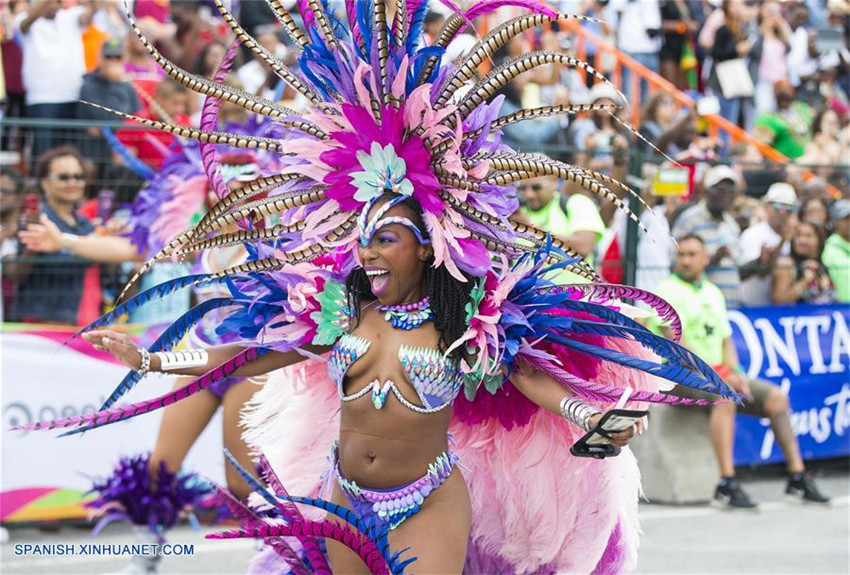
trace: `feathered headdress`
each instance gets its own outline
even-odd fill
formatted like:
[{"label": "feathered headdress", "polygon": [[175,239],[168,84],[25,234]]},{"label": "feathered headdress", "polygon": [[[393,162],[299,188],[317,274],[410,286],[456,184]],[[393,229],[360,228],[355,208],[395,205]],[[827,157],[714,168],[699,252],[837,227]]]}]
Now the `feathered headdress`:
[{"label": "feathered headdress", "polygon": [[[533,27],[561,19],[585,17],[560,14],[538,2],[526,0],[482,0],[463,11],[447,1],[454,9],[430,47],[423,44],[422,31],[428,2],[395,0],[395,19],[388,23],[386,0],[347,2],[344,22],[321,0],[302,0],[298,4],[306,30],[302,30],[278,0],[266,0],[299,51],[298,70],[290,69],[248,35],[220,0],[214,2],[236,39],[306,100],[308,109],[302,113],[223,84],[236,42],[213,80],[193,75],[165,59],[133,23],[133,29],[153,57],[174,80],[208,97],[199,130],[135,117],[138,122],[202,142],[202,149],[217,144],[275,152],[286,165],[280,172],[255,180],[236,192],[221,192],[222,199],[194,228],[179,235],[153,256],[154,262],[202,240],[209,246],[232,239],[214,235],[224,224],[286,213],[289,221],[287,250],[277,255],[231,268],[224,275],[279,269],[286,264],[309,260],[331,250],[352,248],[357,235],[356,218],[372,199],[387,192],[418,199],[434,251],[434,266],[444,265],[459,280],[484,274],[494,253],[514,257],[537,251],[547,236],[543,230],[508,219],[518,206],[510,184],[547,174],[575,183],[627,210],[611,187],[629,189],[604,174],[534,154],[518,153],[500,144],[499,129],[528,119],[614,107],[609,104],[543,106],[499,117],[502,98],[493,96],[517,75],[553,62],[582,69],[606,83],[604,76],[580,60],[560,52],[534,52],[511,59],[476,81],[477,67],[516,36]],[[455,65],[442,64],[444,50],[472,20],[503,6],[527,7],[532,13],[505,22],[480,39]],[[224,100],[271,119],[288,134],[285,139],[216,130],[215,114]],[[556,240],[557,253],[573,259],[568,268],[587,279],[597,279],[596,273],[567,246]],[[209,174],[217,168],[214,156],[203,152],[205,171]],[[248,239],[271,240],[258,231]]]}]

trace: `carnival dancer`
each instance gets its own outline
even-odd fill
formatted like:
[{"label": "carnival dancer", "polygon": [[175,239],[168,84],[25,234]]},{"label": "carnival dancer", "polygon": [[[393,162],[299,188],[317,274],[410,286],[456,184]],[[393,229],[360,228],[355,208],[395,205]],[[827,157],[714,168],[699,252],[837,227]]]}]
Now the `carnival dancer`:
[{"label": "carnival dancer", "polygon": [[[349,3],[344,22],[317,0],[302,2],[300,15],[308,28],[306,35],[278,1],[269,2],[301,51],[298,73],[287,68],[250,38],[218,0],[216,4],[236,36],[310,103],[305,115],[188,73],[167,61],[136,31],[168,75],[217,101],[225,100],[270,117],[297,136],[281,139],[231,135],[211,130],[209,117],[199,130],[146,120],[142,122],[201,142],[278,151],[289,163],[280,173],[260,179],[224,196],[193,229],[180,234],[153,257],[154,262],[184,251],[247,242],[255,258],[215,274],[193,274],[141,292],[83,330],[85,339],[129,365],[139,377],[151,371],[198,376],[191,384],[155,399],[96,413],[34,424],[28,429],[73,428],[71,434],[114,423],[187,398],[228,376],[251,377],[325,354],[340,406],[338,441],[331,446],[328,501],[289,496],[264,457],[260,459],[268,489],[242,469],[245,478],[284,520],[265,519],[224,492],[219,492],[244,527],[220,537],[263,537],[294,572],[402,572],[414,560],[416,572],[460,573],[464,566],[475,506],[497,507],[502,482],[511,482],[510,473],[471,475],[472,498],[447,435],[453,413],[469,427],[468,447],[479,425],[495,423],[524,434],[542,429],[528,424],[541,408],[587,433],[628,393],[621,384],[631,370],[728,397],[736,397],[707,365],[688,350],[647,330],[624,314],[626,297],[646,302],[670,323],[674,337],[681,330],[674,311],[656,296],[632,288],[603,284],[570,248],[536,228],[509,220],[518,204],[506,185],[541,175],[556,175],[628,209],[608,187],[628,188],[601,173],[501,146],[500,127],[531,117],[604,109],[609,105],[544,107],[499,117],[500,99],[487,100],[517,74],[552,62],[579,67],[605,81],[595,70],[567,54],[542,52],[522,55],[491,71],[457,101],[452,98],[494,51],[527,29],[565,17],[540,4],[523,0],[480,2],[448,19],[433,46],[423,47],[419,39],[427,3],[400,1],[390,23],[384,1]],[[222,304],[241,306],[220,325],[220,332],[239,336],[240,342],[201,350],[166,352],[176,338],[206,311],[176,322],[155,350],[138,348],[125,335],[103,328],[124,313],[185,287],[217,283],[227,284],[231,294]],[[506,4],[529,6],[535,11],[494,28],[454,66],[441,66],[442,49],[472,20]],[[563,441],[548,418],[549,437],[532,436],[515,444],[535,447],[527,455],[542,461],[567,455],[540,447]],[[271,213],[283,213],[283,223],[273,228],[215,234],[226,224],[255,221]],[[620,556],[621,525],[616,521],[590,535],[603,541],[601,555]],[[690,403],[663,393],[655,382],[631,393],[631,405],[643,402]],[[594,281],[587,285],[559,286],[544,278],[561,266]],[[614,455],[636,432],[631,426],[606,432]],[[293,502],[326,510],[332,519],[313,519]],[[582,533],[575,529],[571,549],[581,553]],[[511,570],[512,558],[498,548],[503,570]],[[635,351],[640,346],[667,361]],[[553,500],[551,507],[577,504]],[[327,558],[318,538],[327,539]],[[204,154],[207,169],[216,163]]]}]

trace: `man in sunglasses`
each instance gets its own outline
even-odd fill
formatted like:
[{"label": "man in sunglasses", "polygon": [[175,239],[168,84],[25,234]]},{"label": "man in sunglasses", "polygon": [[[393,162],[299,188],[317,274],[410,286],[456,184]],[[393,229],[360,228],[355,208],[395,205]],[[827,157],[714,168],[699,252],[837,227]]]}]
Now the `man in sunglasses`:
[{"label": "man in sunglasses", "polygon": [[749,228],[742,234],[740,239],[741,261],[746,263],[740,269],[742,281],[741,292],[742,306],[757,306],[770,305],[773,279],[772,273],[779,256],[788,256],[790,252],[790,239],[794,232],[797,222],[798,199],[795,190],[789,183],[778,182],[771,185],[763,199],[767,219]]},{"label": "man in sunglasses", "polygon": [[[116,39],[110,39],[103,44],[97,69],[84,76],[80,97],[82,101],[97,104],[127,114],[136,114],[141,107],[139,99],[131,83],[126,80],[124,50],[122,42]],[[80,146],[82,154],[95,163],[99,179],[103,178],[105,167],[111,164],[111,149],[99,125],[93,125],[87,129],[88,138],[83,139]],[[116,122],[115,113],[81,103],[78,111],[80,119],[91,120],[95,123],[104,122]]]},{"label": "man in sunglasses", "polygon": [[[580,193],[574,193],[563,199],[557,188],[558,180],[553,177],[541,177],[522,182],[517,187],[523,207],[521,213],[523,217],[536,226],[564,240],[593,266],[594,260],[594,251],[605,230],[605,226],[600,216],[598,207],[592,199]],[[566,271],[560,271],[555,279],[560,282],[579,283],[586,281],[576,275]]]}]

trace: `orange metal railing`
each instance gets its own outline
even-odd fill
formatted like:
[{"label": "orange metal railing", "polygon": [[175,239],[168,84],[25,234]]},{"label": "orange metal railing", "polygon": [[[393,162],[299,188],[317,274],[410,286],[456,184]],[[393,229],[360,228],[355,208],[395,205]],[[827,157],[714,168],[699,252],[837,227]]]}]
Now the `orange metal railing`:
[{"label": "orange metal railing", "polygon": [[[622,89],[623,67],[630,69],[631,123],[636,127],[640,127],[640,111],[642,107],[640,85],[641,79],[649,84],[649,91],[662,90],[668,94],[682,107],[693,109],[696,104],[693,99],[681,91],[673,84],[658,74],[639,63],[618,49],[613,45],[585,29],[576,20],[567,20],[560,23],[561,27],[574,34],[576,38],[575,49],[576,56],[584,61],[588,42],[597,48],[597,54],[612,58],[615,64],[610,79],[618,87]],[[715,114],[704,116],[707,124],[708,134],[713,137],[717,137],[723,132],[728,134],[732,143],[742,142],[754,146],[767,160],[784,165],[791,163],[791,159],[759,140],[722,116]],[[802,176],[805,181],[816,176],[810,170],[802,170]],[[836,198],[841,198],[841,192],[833,186],[829,186],[829,192]],[[579,70],[584,75],[585,71]]]}]

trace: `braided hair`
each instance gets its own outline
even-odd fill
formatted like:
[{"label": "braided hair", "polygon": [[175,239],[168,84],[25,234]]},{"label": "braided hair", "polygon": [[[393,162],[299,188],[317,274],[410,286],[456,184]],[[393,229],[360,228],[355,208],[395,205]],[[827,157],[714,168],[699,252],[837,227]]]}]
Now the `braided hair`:
[{"label": "braided hair", "polygon": [[[439,350],[444,351],[455,341],[461,337],[468,327],[466,320],[466,306],[470,299],[470,295],[475,283],[473,278],[464,273],[467,282],[461,282],[450,274],[444,265],[433,268],[433,256],[426,264],[426,282],[430,304],[434,317],[434,325],[439,335]],[[347,305],[355,319],[354,325],[358,324],[361,318],[361,304],[364,300],[371,301],[376,299],[371,290],[371,286],[365,271],[361,266],[353,270],[346,279],[346,293]],[[426,238],[427,230],[421,215],[421,207],[415,198],[409,197],[399,204],[407,208],[413,216],[411,220]],[[461,359],[464,353],[463,345],[450,354],[453,359]],[[388,199],[394,196],[387,194]]]}]

